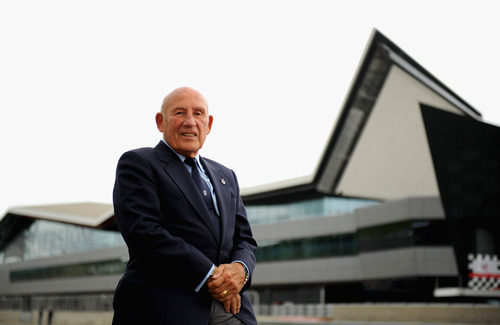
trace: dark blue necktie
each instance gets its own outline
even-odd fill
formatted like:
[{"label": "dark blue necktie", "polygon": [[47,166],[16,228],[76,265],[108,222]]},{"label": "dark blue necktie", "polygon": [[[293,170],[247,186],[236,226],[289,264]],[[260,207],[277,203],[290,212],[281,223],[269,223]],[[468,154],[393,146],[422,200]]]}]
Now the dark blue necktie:
[{"label": "dark blue necktie", "polygon": [[192,158],[187,157],[184,162],[191,167],[191,173],[193,181],[200,192],[204,201],[206,205],[209,209],[213,209],[213,203],[210,189],[207,183],[202,179],[198,170],[198,168],[194,159]]}]

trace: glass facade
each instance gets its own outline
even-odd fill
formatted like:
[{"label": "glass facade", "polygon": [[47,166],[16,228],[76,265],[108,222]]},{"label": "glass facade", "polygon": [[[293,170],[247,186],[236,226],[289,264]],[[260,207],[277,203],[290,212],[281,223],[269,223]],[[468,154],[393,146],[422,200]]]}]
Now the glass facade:
[{"label": "glass facade", "polygon": [[126,244],[118,231],[110,231],[48,221],[42,220],[36,220],[27,229],[22,232],[7,245],[0,256],[0,263],[5,263],[70,254],[112,247],[124,246]]},{"label": "glass facade", "polygon": [[435,246],[452,245],[449,237],[446,223],[444,220],[413,220],[387,224],[364,228],[358,230],[359,243],[360,251],[364,252],[412,246]]},{"label": "glass facade", "polygon": [[108,261],[102,261],[90,263],[75,264],[62,266],[37,268],[22,270],[11,271],[10,276],[11,282],[27,281],[32,280],[40,280],[57,279],[73,277],[96,276],[121,274],[124,273],[126,266],[126,261],[118,260],[110,260]]},{"label": "glass facade", "polygon": [[353,255],[358,253],[358,240],[354,234],[345,234],[343,235],[314,237],[280,241],[273,243],[259,242],[259,247],[256,256],[258,262],[293,260],[323,257],[349,255]]},{"label": "glass facade", "polygon": [[416,220],[387,224],[366,228],[362,228],[355,233],[314,237],[270,242],[259,242],[259,248],[257,251],[257,262],[263,262],[306,259],[312,258],[354,255],[365,252],[414,246],[437,246],[450,245],[450,240],[446,230],[446,225],[444,221],[440,220]]},{"label": "glass facade", "polygon": [[247,206],[246,209],[249,220],[252,225],[271,224],[286,221],[307,219],[309,218],[328,217],[341,214],[352,213],[355,209],[371,205],[377,204],[379,201],[349,198],[329,197],[281,204],[265,205]]}]

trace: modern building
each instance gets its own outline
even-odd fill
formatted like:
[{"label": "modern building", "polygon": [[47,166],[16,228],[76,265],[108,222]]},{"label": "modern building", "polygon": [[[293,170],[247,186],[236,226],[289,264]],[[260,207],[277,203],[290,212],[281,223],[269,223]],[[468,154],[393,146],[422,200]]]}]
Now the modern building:
[{"label": "modern building", "polygon": [[[475,296],[498,297],[498,291],[486,290],[498,287],[500,280],[498,257],[500,246],[500,128],[483,122],[479,113],[380,33],[374,32],[316,170],[311,177],[245,191],[245,201],[249,214],[256,223],[253,228],[260,245],[258,271],[255,275],[254,287],[259,291],[261,302],[308,301],[316,297],[317,301],[429,301],[435,299],[470,299]],[[372,205],[350,211],[344,204],[365,205]],[[468,268],[471,263],[477,265],[475,269]]]},{"label": "modern building", "polygon": [[[331,135],[315,171],[311,176],[243,190],[242,194],[259,248],[251,295],[255,304],[352,302],[357,301],[482,301],[499,298],[498,291],[500,275],[498,260],[500,249],[500,128],[483,122],[480,113],[454,93],[378,31],[374,31],[368,44]],[[128,253],[114,222],[112,205],[84,203],[11,208],[0,223],[0,309],[17,308],[34,311],[41,306],[77,310],[110,309],[113,291],[128,259]]]}]

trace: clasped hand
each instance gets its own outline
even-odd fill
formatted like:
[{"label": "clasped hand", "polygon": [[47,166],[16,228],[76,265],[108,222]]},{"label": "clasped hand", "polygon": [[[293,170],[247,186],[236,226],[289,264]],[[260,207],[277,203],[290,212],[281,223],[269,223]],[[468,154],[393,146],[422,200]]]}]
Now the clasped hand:
[{"label": "clasped hand", "polygon": [[223,264],[215,268],[211,276],[207,282],[208,291],[212,296],[215,299],[223,303],[225,311],[235,314],[239,313],[241,305],[241,301],[240,292],[243,286],[245,275],[244,267],[241,263],[236,262],[229,264]]}]

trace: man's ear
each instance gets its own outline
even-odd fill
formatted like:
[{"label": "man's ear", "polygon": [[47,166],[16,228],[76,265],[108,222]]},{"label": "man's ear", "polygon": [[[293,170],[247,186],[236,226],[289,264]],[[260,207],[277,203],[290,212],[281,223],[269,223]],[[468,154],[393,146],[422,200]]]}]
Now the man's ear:
[{"label": "man's ear", "polygon": [[209,115],[208,128],[208,130],[207,135],[210,131],[212,126],[213,120],[213,116],[211,115]]},{"label": "man's ear", "polygon": [[158,130],[163,133],[164,132],[163,123],[163,116],[161,112],[157,112],[155,117]]}]

